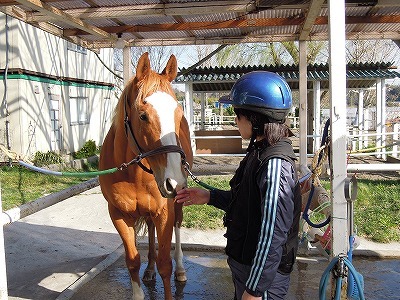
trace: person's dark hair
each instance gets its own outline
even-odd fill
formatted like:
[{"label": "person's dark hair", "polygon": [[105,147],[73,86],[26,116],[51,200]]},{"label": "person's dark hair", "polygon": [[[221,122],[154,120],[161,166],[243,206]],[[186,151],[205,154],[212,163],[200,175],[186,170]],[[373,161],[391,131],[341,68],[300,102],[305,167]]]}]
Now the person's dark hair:
[{"label": "person's dark hair", "polygon": [[242,116],[247,118],[251,123],[253,127],[253,132],[255,132],[257,136],[265,135],[266,140],[269,145],[273,145],[283,138],[289,136],[289,130],[287,125],[279,123],[273,122],[266,116],[260,113],[252,111],[239,108],[234,108],[235,113],[239,120]]}]

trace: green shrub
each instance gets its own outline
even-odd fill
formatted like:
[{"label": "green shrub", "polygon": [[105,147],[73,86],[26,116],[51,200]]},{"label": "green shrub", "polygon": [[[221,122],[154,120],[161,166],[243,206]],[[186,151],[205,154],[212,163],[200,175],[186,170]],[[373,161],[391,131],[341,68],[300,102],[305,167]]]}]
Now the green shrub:
[{"label": "green shrub", "polygon": [[61,156],[53,151],[49,151],[45,153],[39,151],[37,152],[36,152],[34,157],[33,159],[33,163],[37,166],[42,167],[40,166],[45,166],[53,164],[58,164],[63,163],[63,160]]},{"label": "green shrub", "polygon": [[95,141],[91,140],[88,140],[81,149],[74,154],[73,157],[77,159],[87,158],[95,155],[97,150]]}]

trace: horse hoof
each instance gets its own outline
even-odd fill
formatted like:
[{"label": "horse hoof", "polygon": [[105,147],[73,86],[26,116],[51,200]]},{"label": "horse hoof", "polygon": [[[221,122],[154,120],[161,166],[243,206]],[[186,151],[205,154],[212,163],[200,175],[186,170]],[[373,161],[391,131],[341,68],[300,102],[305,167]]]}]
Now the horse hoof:
[{"label": "horse hoof", "polygon": [[175,275],[175,280],[179,282],[185,282],[187,281],[186,272],[176,272]]},{"label": "horse hoof", "polygon": [[145,270],[142,280],[146,282],[152,281],[155,280],[156,276],[156,273],[154,271],[150,270]]}]

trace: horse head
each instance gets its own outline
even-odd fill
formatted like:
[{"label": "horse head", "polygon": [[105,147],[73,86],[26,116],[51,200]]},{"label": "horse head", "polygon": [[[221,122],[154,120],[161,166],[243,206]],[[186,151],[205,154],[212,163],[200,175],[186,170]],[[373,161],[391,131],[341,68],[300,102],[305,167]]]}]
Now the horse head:
[{"label": "horse head", "polygon": [[153,173],[159,190],[163,197],[172,198],[176,196],[176,191],[186,186],[187,182],[187,176],[183,167],[183,163],[185,159],[185,155],[176,151],[185,148],[184,153],[192,160],[192,154],[190,144],[185,140],[189,140],[189,128],[181,106],[178,102],[172,88],[171,83],[175,78],[177,74],[177,61],[174,55],[171,55],[164,70],[160,73],[151,70],[149,57],[147,52],[141,56],[138,62],[135,77],[130,81],[131,87],[127,94],[125,119],[126,127],[131,129],[137,153],[145,155],[150,152],[156,152],[158,148],[165,150],[152,155],[146,156],[146,161]]}]

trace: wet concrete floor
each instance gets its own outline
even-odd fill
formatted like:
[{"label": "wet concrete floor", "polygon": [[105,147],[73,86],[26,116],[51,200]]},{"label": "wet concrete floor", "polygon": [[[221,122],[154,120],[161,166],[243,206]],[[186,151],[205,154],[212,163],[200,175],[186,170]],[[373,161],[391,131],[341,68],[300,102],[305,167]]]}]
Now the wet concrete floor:
[{"label": "wet concrete floor", "polygon": [[[226,262],[226,256],[221,252],[195,251],[185,251],[184,263],[187,271],[188,282],[184,283],[172,282],[172,289],[175,299],[195,300],[216,299],[220,300],[233,299],[233,287],[231,279],[231,274]],[[364,292],[365,299],[400,300],[400,259],[373,259],[362,257],[355,257],[353,264],[355,268],[363,277],[365,287]],[[99,300],[132,299],[130,279],[126,268],[123,255],[116,262],[79,289],[72,299],[77,300],[85,300],[94,299]],[[327,258],[319,257],[298,257],[291,278],[290,290],[286,300],[311,300],[318,299],[319,283],[322,275],[328,264]],[[145,299],[154,300],[163,299],[163,288],[161,279],[158,274],[156,280],[142,285],[145,293]],[[141,250],[142,264],[140,273],[142,277],[146,264],[146,253]]]}]

